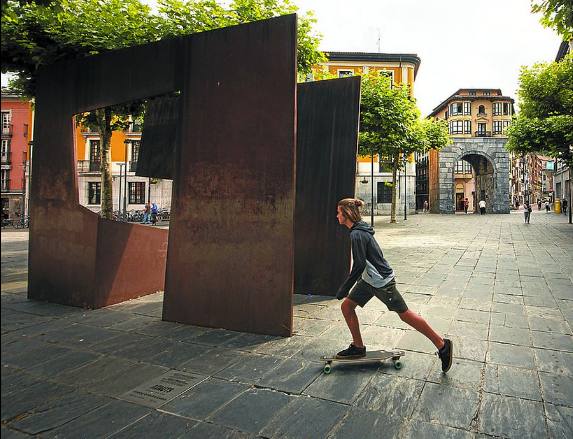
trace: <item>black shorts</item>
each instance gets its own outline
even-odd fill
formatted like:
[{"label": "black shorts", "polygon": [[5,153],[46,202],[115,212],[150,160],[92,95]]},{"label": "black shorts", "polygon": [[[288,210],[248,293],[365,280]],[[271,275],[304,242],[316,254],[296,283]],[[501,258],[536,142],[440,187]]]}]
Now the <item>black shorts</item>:
[{"label": "black shorts", "polygon": [[400,313],[407,311],[408,307],[396,287],[396,283],[394,279],[392,280],[386,285],[380,288],[376,288],[361,279],[357,283],[350,292],[348,298],[359,305],[360,307],[364,307],[371,298],[375,296],[385,304],[390,311],[394,311]]}]

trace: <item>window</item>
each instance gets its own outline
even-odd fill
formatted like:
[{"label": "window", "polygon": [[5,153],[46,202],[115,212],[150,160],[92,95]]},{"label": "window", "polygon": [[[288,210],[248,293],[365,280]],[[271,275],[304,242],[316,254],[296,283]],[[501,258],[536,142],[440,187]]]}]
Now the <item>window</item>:
[{"label": "window", "polygon": [[490,96],[491,94],[491,92],[489,91],[484,91],[483,94],[483,96]]},{"label": "window", "polygon": [[3,169],[2,168],[0,177],[1,189],[3,191],[7,191],[10,189],[9,186],[9,170],[5,169]]},{"label": "window", "polygon": [[486,124],[484,123],[478,123],[478,134],[480,134],[484,135],[486,132]]},{"label": "window", "polygon": [[499,115],[501,115],[502,111],[502,103],[500,102],[494,102],[493,105],[493,114],[494,116]]},{"label": "window", "polygon": [[129,204],[145,204],[145,182],[128,182],[129,192]]},{"label": "window", "polygon": [[90,162],[95,163],[99,163],[100,161],[100,141],[98,140],[89,140],[90,144],[89,148],[90,152]]},{"label": "window", "polygon": [[502,132],[502,121],[493,121],[493,134],[501,134]]},{"label": "window", "polygon": [[450,134],[463,134],[463,123],[464,121],[459,120],[457,121],[451,121],[449,122],[449,126]]},{"label": "window", "polygon": [[132,164],[133,164],[137,163],[139,155],[140,147],[140,141],[134,140],[132,141],[131,142],[131,160]]},{"label": "window", "polygon": [[464,134],[471,134],[471,120],[465,120],[463,121],[464,129]]},{"label": "window", "polygon": [[503,126],[502,133],[506,135],[507,129],[509,126],[511,122],[509,121],[503,121],[502,124],[503,122]]},{"label": "window", "polygon": [[458,160],[455,165],[455,173],[458,174],[471,174],[472,172],[472,167],[470,163],[465,160]]},{"label": "window", "polygon": [[459,115],[463,114],[463,104],[460,102],[456,103],[454,103],[450,104],[450,115],[454,116],[455,115]]},{"label": "window", "polygon": [[101,182],[88,182],[88,204],[93,205],[99,205],[101,202]]},{"label": "window", "polygon": [[389,84],[391,89],[393,87],[394,81],[394,72],[390,70],[380,70],[379,73],[380,76],[383,76],[390,79]]},{"label": "window", "polygon": [[391,203],[392,201],[392,187],[389,185],[387,185],[383,182],[378,182],[377,185],[377,203]]},{"label": "window", "polygon": [[379,163],[379,172],[392,172],[392,165],[391,161],[388,157],[380,156]]},{"label": "window", "polygon": [[471,102],[463,102],[463,114],[466,115],[471,115]]},{"label": "window", "polygon": [[469,96],[476,96],[476,91],[469,91]]},{"label": "window", "polygon": [[503,103],[503,115],[510,115],[510,104],[508,103]]},{"label": "window", "polygon": [[9,149],[10,144],[8,139],[2,139],[1,142],[1,150],[2,160],[4,160],[8,157]]},{"label": "window", "polygon": [[485,114],[485,107],[484,105],[480,105],[478,108],[478,114]]},{"label": "window", "polygon": [[2,133],[8,133],[10,132],[11,118],[11,113],[7,111],[3,111],[1,112],[2,120]]},{"label": "window", "polygon": [[341,78],[353,76],[354,74],[353,70],[338,70],[338,77]]}]

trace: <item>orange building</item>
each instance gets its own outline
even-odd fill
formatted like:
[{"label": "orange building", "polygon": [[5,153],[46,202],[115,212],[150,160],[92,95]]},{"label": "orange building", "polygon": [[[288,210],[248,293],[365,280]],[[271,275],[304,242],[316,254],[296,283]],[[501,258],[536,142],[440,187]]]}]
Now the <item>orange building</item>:
[{"label": "orange building", "polygon": [[[322,72],[339,77],[344,77],[375,72],[391,78],[393,85],[408,85],[413,95],[415,79],[422,60],[415,54],[366,53],[362,52],[325,52],[328,61],[314,68],[315,73]],[[378,156],[374,156],[373,163],[370,156],[358,156],[357,165],[356,196],[366,202],[368,212],[374,198],[374,213],[379,214],[389,214],[391,206],[391,188],[388,184],[392,179],[392,172],[385,163],[380,161]],[[406,166],[406,173],[402,172],[397,185],[397,208],[402,211],[406,203],[410,212],[415,210],[415,164],[412,159]],[[375,181],[371,181],[373,173]]]},{"label": "orange building", "polygon": [[2,121],[1,144],[1,193],[3,218],[15,219],[20,216],[27,214],[27,192],[28,180],[27,165],[29,144],[32,140],[33,118],[33,108],[31,102],[8,90],[3,89],[1,95],[1,111]]}]

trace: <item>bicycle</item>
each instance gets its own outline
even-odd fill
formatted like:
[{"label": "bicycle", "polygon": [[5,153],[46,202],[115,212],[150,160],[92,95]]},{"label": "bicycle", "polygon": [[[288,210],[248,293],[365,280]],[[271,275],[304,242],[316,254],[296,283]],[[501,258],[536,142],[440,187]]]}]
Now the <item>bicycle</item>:
[{"label": "bicycle", "polygon": [[17,221],[13,223],[14,228],[20,229],[23,228],[29,228],[30,221],[30,217],[28,216],[24,217],[22,217],[17,220]]}]

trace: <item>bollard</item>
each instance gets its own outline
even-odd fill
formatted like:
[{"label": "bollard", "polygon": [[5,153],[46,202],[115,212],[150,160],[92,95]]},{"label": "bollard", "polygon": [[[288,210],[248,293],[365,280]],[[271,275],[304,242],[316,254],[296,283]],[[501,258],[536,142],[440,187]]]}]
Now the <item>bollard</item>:
[{"label": "bollard", "polygon": [[559,214],[561,213],[561,200],[559,199],[555,199],[554,204],[553,202],[553,207],[554,213]]}]

